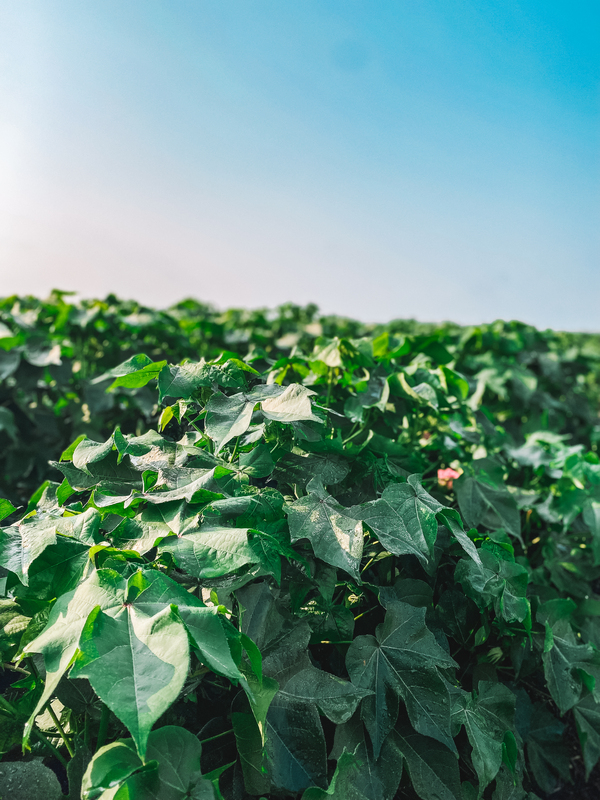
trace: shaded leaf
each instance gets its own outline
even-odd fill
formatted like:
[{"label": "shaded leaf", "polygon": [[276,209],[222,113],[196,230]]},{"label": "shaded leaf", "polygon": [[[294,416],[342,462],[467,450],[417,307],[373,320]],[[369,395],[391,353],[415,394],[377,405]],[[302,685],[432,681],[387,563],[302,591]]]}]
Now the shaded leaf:
[{"label": "shaded leaf", "polygon": [[401,602],[390,603],[384,622],[376,628],[376,636],[359,636],[354,640],[347,653],[346,664],[352,682],[361,688],[374,692],[373,696],[366,697],[362,702],[362,717],[371,737],[375,756],[379,755],[384,740],[396,723],[400,697],[405,703],[411,723],[419,732],[436,739],[455,752],[455,747],[451,732],[450,701],[446,685],[437,668],[457,665],[439,645],[425,624],[425,608],[417,608]]},{"label": "shaded leaf", "polygon": [[363,547],[363,535],[362,522],[351,515],[350,510],[343,507],[326,492],[319,480],[315,479],[308,484],[309,495],[300,498],[287,507],[288,519],[292,543],[306,537],[310,540],[316,555],[330,565],[342,568],[357,580],[359,579],[359,568]]}]

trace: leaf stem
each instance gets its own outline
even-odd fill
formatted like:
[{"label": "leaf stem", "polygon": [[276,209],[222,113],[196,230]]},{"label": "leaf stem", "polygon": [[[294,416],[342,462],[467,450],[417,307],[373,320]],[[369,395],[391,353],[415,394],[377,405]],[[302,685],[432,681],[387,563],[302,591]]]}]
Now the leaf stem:
[{"label": "leaf stem", "polygon": [[53,722],[57,729],[60,735],[71,758],[74,756],[74,751],[70,742],[61,723],[56,714],[49,701],[47,705],[47,709]]},{"label": "leaf stem", "polygon": [[367,614],[371,612],[380,608],[380,607],[381,606],[375,605],[353,618],[355,622],[359,619],[363,617]]},{"label": "leaf stem", "polygon": [[67,766],[67,762],[60,752],[58,750],[46,737],[37,727],[33,726],[32,730],[32,734],[36,736],[39,740],[66,769]]},{"label": "leaf stem", "polygon": [[333,380],[333,376],[334,372],[332,367],[329,367],[328,388],[326,399],[326,407],[329,408],[332,391]]},{"label": "leaf stem", "polygon": [[[71,758],[74,756],[74,751],[61,723],[51,705],[51,700],[49,700],[46,707],[53,722],[58,731],[61,738]],[[40,677],[32,657],[28,657],[27,662],[31,673],[37,681],[43,682]]]},{"label": "leaf stem", "polygon": [[364,430],[364,426],[361,426],[357,431],[353,433],[343,441],[344,445],[352,440],[362,433]]},{"label": "leaf stem", "polygon": [[90,749],[90,734],[89,715],[86,710],[84,713],[84,727],[83,734],[84,744],[86,748]]},{"label": "leaf stem", "polygon": [[373,562],[375,559],[375,557],[371,558],[370,558],[366,565],[361,569],[361,574],[364,573]]},{"label": "leaf stem", "polygon": [[228,730],[210,737],[203,739],[199,740],[200,744],[204,744],[232,733],[233,733],[233,728]]},{"label": "leaf stem", "polygon": [[[54,756],[66,767],[68,763],[57,749],[35,725],[35,721],[31,729],[31,733],[36,736],[43,745],[47,747]],[[18,712],[14,705],[5,698],[0,696],[1,703],[5,710],[12,714],[16,719],[19,715]]]},{"label": "leaf stem", "polygon": [[9,663],[2,663],[2,665],[1,665],[3,669],[7,669],[24,674],[25,675],[29,675],[30,673],[23,669],[17,666],[13,665]]},{"label": "leaf stem", "polygon": [[101,715],[96,746],[96,751],[98,751],[103,745],[107,735],[110,711],[107,705],[103,702]]}]

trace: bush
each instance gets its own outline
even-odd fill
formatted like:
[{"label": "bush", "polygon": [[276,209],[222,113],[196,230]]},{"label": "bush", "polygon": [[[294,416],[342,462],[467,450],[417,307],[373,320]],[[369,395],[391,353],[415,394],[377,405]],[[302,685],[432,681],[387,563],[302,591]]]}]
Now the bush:
[{"label": "bush", "polygon": [[[600,460],[596,454],[596,339],[538,332],[515,322],[472,329],[393,324],[367,335],[358,323],[337,321],[339,336],[311,311],[285,307],[273,318],[257,313],[241,352],[214,353],[243,324],[223,322],[217,337],[203,309],[207,359],[168,365],[158,344],[101,373],[99,357],[87,374],[87,392],[99,386],[111,413],[80,433],[76,415],[52,411],[65,424],[59,436],[81,433],[55,460],[52,473],[21,512],[0,500],[5,523],[0,539],[3,661],[15,669],[1,702],[2,751],[9,752],[23,741],[35,753],[68,763],[70,786],[87,798],[240,798],[255,796],[381,800],[403,797],[511,800],[547,795],[570,779],[565,724],[575,720],[587,776],[600,757],[600,594]],[[67,377],[60,387],[50,364],[41,365],[44,386],[4,385],[11,404],[26,409],[28,392],[62,395],[75,374],[62,327],[58,346]],[[155,335],[183,335],[196,307],[184,304],[156,324]],[[31,359],[28,329],[22,328],[3,351]],[[78,307],[57,296],[52,302],[72,321]],[[14,424],[12,446],[17,453],[29,428]],[[129,353],[131,343],[116,335],[112,358]],[[109,422],[120,423],[102,442],[91,435]],[[150,396],[145,415],[138,398]]]}]

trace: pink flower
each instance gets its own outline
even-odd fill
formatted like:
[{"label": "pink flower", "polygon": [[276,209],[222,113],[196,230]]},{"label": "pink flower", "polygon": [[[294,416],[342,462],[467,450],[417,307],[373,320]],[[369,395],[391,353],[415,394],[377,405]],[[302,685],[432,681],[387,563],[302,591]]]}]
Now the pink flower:
[{"label": "pink flower", "polygon": [[437,475],[438,473],[438,484],[443,487],[447,487],[449,491],[452,490],[453,480],[458,478],[463,471],[459,472],[452,468],[447,468],[445,469],[439,469]]}]

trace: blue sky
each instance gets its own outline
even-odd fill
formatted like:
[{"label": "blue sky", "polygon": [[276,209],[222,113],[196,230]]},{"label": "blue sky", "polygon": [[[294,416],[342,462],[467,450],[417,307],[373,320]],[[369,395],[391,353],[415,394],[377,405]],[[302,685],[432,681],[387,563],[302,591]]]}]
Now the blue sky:
[{"label": "blue sky", "polygon": [[223,307],[317,302],[323,310],[378,321],[400,317],[473,323],[513,317],[544,327],[600,330],[600,8],[599,3],[502,0],[289,1],[199,0],[52,0],[0,0],[0,293],[46,293],[54,286],[96,296],[111,292],[161,306],[191,295]]}]

